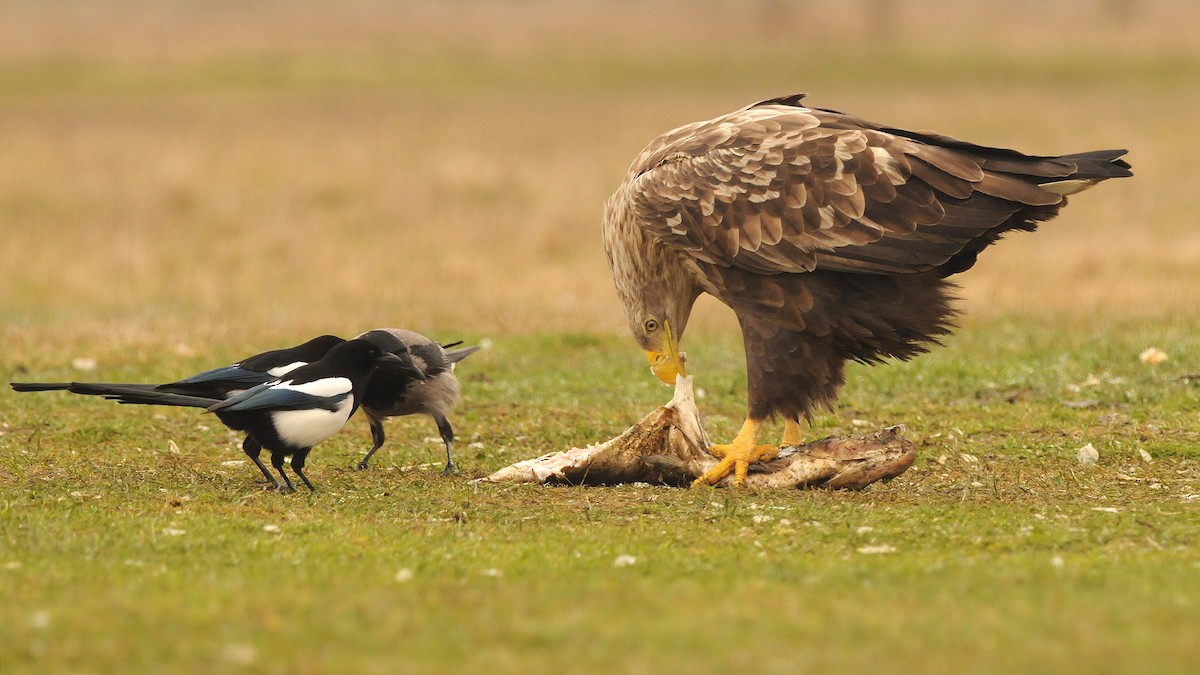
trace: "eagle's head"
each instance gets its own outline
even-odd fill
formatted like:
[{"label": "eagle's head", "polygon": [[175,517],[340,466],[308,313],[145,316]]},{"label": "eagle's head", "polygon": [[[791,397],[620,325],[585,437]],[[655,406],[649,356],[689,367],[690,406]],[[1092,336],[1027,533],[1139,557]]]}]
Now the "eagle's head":
[{"label": "eagle's head", "polygon": [[678,253],[668,250],[634,223],[626,226],[613,220],[611,210],[604,231],[607,252],[617,292],[622,303],[631,333],[645,353],[654,374],[666,383],[674,385],[678,375],[686,376],[684,355],[679,351],[678,343],[685,329],[693,305],[701,290]]}]

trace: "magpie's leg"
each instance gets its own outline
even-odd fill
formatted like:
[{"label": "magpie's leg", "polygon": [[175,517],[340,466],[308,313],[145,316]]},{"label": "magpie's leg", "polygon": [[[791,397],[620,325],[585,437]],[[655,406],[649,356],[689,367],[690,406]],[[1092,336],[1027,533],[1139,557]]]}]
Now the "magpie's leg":
[{"label": "magpie's leg", "polygon": [[244,440],[242,446],[243,451],[254,463],[258,467],[265,477],[270,485],[267,489],[279,489],[279,483],[269,471],[260,458],[260,454],[262,449],[261,445],[252,434],[248,434]]},{"label": "magpie's leg", "polygon": [[303,472],[307,456],[312,448],[305,448],[294,453],[290,465],[292,469],[296,474],[311,491],[315,492],[315,488],[311,482]]},{"label": "magpie's leg", "polygon": [[435,415],[434,418],[436,422],[441,436],[444,442],[446,449],[447,463],[441,475],[449,475],[455,473],[457,469],[452,456],[452,445],[454,438],[454,433],[451,425],[448,419],[439,415]]},{"label": "magpie's leg", "polygon": [[285,455],[281,453],[272,452],[271,461],[272,465],[283,479],[287,489],[280,488],[281,493],[291,493],[295,491],[295,487],[283,469]]},{"label": "magpie's leg", "polygon": [[369,417],[369,424],[374,444],[372,448],[367,454],[355,467],[358,470],[366,470],[369,466],[369,461],[378,450],[384,445],[386,438],[385,432],[382,420],[373,417]]}]

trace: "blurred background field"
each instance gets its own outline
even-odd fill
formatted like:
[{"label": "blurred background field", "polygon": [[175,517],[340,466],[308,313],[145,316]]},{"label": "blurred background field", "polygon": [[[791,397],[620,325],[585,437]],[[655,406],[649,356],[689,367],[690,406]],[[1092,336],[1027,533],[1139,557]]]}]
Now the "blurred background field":
[{"label": "blurred background field", "polygon": [[[378,324],[403,324],[435,332],[624,331],[597,234],[603,203],[641,146],[664,130],[772,96],[804,90],[812,103],[911,128],[930,128],[971,140],[1045,154],[1127,146],[1138,177],[1086,193],[1037,236],[1013,236],[962,279],[966,308],[974,319],[1022,314],[1079,320],[1104,315],[1195,318],[1200,290],[1200,238],[1196,119],[1200,93],[1200,43],[1191,27],[1200,10],[1186,1],[1018,2],[623,2],[514,1],[433,3],[339,2],[7,2],[0,6],[0,307],[6,344],[106,336],[123,344],[183,338],[202,343],[240,336],[290,337]],[[707,305],[699,324],[732,331],[730,316]]]},{"label": "blurred background field", "polygon": [[[966,319],[946,348],[910,363],[853,371],[838,414],[818,419],[814,434],[855,433],[865,425],[907,422],[922,451],[910,475],[862,494],[758,495],[675,491],[486,489],[432,478],[439,451],[427,421],[393,422],[376,472],[344,470],[366,439],[362,419],[315,452],[312,475],[324,491],[287,500],[258,492],[231,436],[179,411],[137,411],[64,397],[0,395],[0,589],[13,599],[0,612],[0,671],[131,671],[395,672],[590,670],[795,672],[798,667],[993,672],[1190,672],[1197,658],[1198,511],[1196,326],[1200,293],[1200,5],[1184,0],[977,1],[921,0],[568,1],[0,1],[0,368],[8,379],[168,379],[322,333],[401,325],[441,338],[493,344],[465,365],[460,454],[467,478],[531,455],[609,437],[664,398],[628,337],[598,235],[603,204],[642,145],[669,128],[798,90],[814,105],[1039,155],[1125,146],[1137,176],[1088,191],[1041,231],[1005,239],[960,279]],[[685,342],[703,379],[710,433],[732,434],[744,408],[737,326],[725,308],[703,301]],[[1074,452],[1089,441],[1101,449],[1101,466],[1083,473]],[[1157,370],[1137,362],[1137,352],[1154,344],[1171,355]],[[639,558],[629,571],[612,566],[621,553]],[[95,359],[95,371],[73,369],[76,357]]]}]

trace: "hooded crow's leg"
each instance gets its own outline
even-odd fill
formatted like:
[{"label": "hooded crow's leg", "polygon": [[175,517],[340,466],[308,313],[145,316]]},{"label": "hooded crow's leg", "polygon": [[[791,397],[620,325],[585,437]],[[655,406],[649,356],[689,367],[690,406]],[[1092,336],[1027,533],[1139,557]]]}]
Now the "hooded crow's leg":
[{"label": "hooded crow's leg", "polygon": [[243,452],[251,459],[264,475],[270,485],[267,489],[279,489],[279,483],[269,471],[260,458],[260,454],[262,449],[261,445],[253,435],[248,434],[244,440],[242,446]]},{"label": "hooded crow's leg", "polygon": [[291,468],[310,490],[315,492],[315,488],[311,482],[303,472],[307,456],[312,448],[307,448],[295,452],[290,463]]},{"label": "hooded crow's leg", "polygon": [[369,466],[369,462],[373,455],[384,445],[386,438],[382,419],[377,419],[372,416],[368,416],[369,424],[374,444],[372,448],[367,454],[355,467],[358,470],[366,470]]},{"label": "hooded crow's leg", "polygon": [[441,475],[449,475],[456,472],[457,468],[453,461],[452,454],[452,443],[454,439],[454,433],[451,425],[447,418],[438,415],[433,415],[446,448],[447,463]]},{"label": "hooded crow's leg", "polygon": [[295,491],[295,487],[284,471],[283,467],[286,456],[282,453],[272,452],[271,461],[272,465],[283,479],[287,489],[283,487],[280,488],[281,493],[291,493]]}]

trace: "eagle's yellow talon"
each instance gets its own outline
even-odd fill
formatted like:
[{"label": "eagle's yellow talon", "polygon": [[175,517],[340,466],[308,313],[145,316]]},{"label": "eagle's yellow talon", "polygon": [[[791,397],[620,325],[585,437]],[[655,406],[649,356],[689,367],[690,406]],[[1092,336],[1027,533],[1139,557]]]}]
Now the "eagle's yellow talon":
[{"label": "eagle's yellow talon", "polygon": [[755,441],[762,421],[748,419],[735,439],[729,444],[712,445],[708,448],[710,453],[722,459],[719,463],[692,483],[693,487],[714,485],[732,472],[734,475],[733,486],[744,486],[750,463],[770,460],[778,456],[779,448],[771,445],[757,445]]}]

